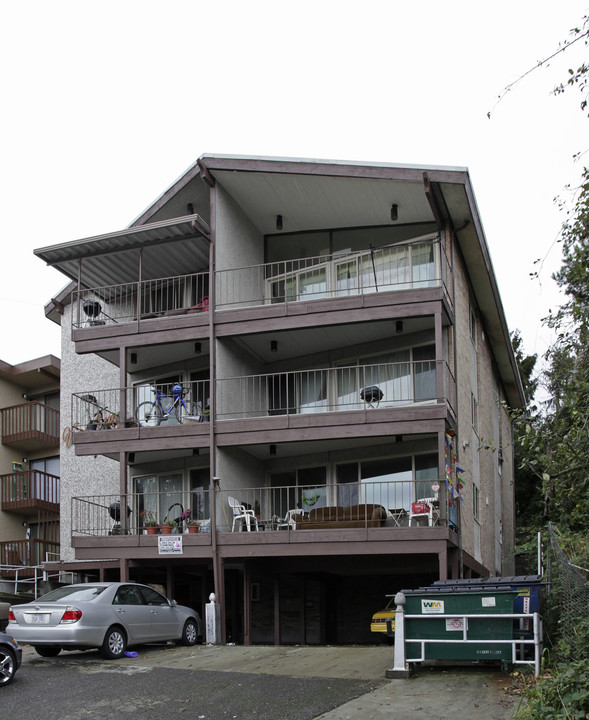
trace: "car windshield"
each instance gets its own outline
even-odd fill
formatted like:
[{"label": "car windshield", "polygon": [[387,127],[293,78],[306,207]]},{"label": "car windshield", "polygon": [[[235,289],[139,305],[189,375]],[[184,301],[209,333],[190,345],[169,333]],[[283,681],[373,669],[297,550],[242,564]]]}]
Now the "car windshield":
[{"label": "car windshield", "polygon": [[107,588],[103,586],[83,585],[85,586],[65,586],[56,589],[39,598],[36,602],[57,602],[62,600],[82,602],[83,601],[90,601],[94,599]]}]

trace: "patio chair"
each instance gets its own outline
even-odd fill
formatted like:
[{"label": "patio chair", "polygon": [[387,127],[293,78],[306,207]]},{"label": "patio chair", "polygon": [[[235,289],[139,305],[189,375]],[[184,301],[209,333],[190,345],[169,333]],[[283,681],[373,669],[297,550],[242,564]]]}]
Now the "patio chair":
[{"label": "patio chair", "polygon": [[285,527],[294,530],[296,529],[296,521],[295,516],[304,514],[302,509],[291,509],[293,510],[288,510],[284,519],[284,520],[279,519],[276,523],[276,529],[280,529]]},{"label": "patio chair", "polygon": [[427,517],[429,527],[433,525],[433,510],[435,499],[433,498],[422,498],[412,503],[410,509],[408,526],[411,526],[413,518],[418,518]]},{"label": "patio chair", "polygon": [[248,509],[241,503],[233,497],[229,496],[228,501],[233,513],[233,517],[232,532],[235,532],[236,522],[240,520],[238,530],[241,531],[243,527],[244,521],[248,532],[251,531],[251,525],[254,524],[257,532],[258,528],[258,522],[253,510],[252,509]]}]

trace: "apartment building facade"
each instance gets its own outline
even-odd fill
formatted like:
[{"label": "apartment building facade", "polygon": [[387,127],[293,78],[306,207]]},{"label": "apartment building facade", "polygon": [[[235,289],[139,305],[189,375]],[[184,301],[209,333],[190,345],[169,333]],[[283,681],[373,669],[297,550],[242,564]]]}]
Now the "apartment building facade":
[{"label": "apartment building facade", "polygon": [[15,365],[0,361],[0,479],[1,493],[0,516],[0,584],[5,581],[7,589],[11,589],[16,578],[25,581],[33,576],[35,566],[39,567],[48,560],[54,561],[60,557],[59,538],[60,471],[59,452],[60,447],[59,436],[60,360],[50,355]]},{"label": "apartment building facade", "polygon": [[[306,160],[205,155],[127,229],[37,250],[36,255],[64,273],[72,283],[47,305],[47,315],[62,325],[62,429],[73,443],[62,451],[62,567],[108,579],[128,578],[162,584],[171,595],[203,612],[211,591],[221,605],[225,639],[247,643],[369,642],[369,618],[391,592],[445,578],[509,574],[513,569],[514,518],[512,434],[507,407],[521,407],[523,392],[472,187],[467,170]],[[176,521],[169,536],[161,526],[166,518]]]}]

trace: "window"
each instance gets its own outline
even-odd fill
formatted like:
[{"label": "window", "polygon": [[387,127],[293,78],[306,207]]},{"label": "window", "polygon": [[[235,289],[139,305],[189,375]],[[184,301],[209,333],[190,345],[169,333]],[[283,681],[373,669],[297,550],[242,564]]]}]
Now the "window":
[{"label": "window", "polygon": [[479,514],[480,510],[480,491],[477,485],[473,485],[473,517],[478,523],[480,520]]},{"label": "window", "polygon": [[478,402],[474,395],[471,393],[472,420],[472,426],[474,431],[478,434]]},{"label": "window", "polygon": [[414,457],[410,456],[356,462],[336,465],[336,477],[338,493],[337,504],[346,506],[362,503],[372,503],[379,504],[388,509],[408,509],[413,501],[419,498],[436,496],[432,486],[438,482],[438,459],[435,453]]},{"label": "window", "polygon": [[270,481],[272,488],[272,515],[284,518],[288,510],[300,508],[307,512],[311,509],[328,505],[327,498],[326,469],[323,465],[317,467],[305,468],[272,474]]},{"label": "window", "polygon": [[469,326],[470,332],[471,340],[474,346],[477,347],[477,321],[474,309],[471,306],[470,313],[470,328]]},{"label": "window", "polygon": [[267,278],[267,296],[272,304],[297,300],[310,300],[333,296],[350,295],[360,292],[371,293],[386,290],[399,290],[435,286],[439,283],[438,236],[433,234],[419,242],[401,243],[352,253],[349,246],[327,256],[302,254],[298,258],[277,262],[274,257],[266,268]]},{"label": "window", "polygon": [[183,512],[183,480],[181,472],[154,476],[135,478],[135,491],[137,495],[137,514],[140,519],[145,512],[153,513],[160,523],[169,516],[175,519]]}]

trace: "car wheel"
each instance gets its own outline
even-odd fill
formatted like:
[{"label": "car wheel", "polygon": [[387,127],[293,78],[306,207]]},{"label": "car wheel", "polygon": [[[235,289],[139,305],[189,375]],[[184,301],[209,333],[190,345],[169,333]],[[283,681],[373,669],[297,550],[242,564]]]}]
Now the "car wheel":
[{"label": "car wheel", "polygon": [[123,630],[119,627],[114,626],[108,629],[105,635],[100,651],[103,657],[110,659],[117,659],[122,657],[126,649],[127,639]]},{"label": "car wheel", "polygon": [[196,622],[192,619],[188,619],[184,625],[181,639],[179,644],[186,646],[192,646],[196,644],[198,639],[198,628]]},{"label": "car wheel", "polygon": [[6,685],[12,681],[16,672],[17,665],[16,662],[16,658],[12,651],[4,647],[0,647],[0,686]]},{"label": "car wheel", "polygon": [[61,647],[57,646],[34,646],[35,651],[42,657],[56,657],[61,652]]}]

